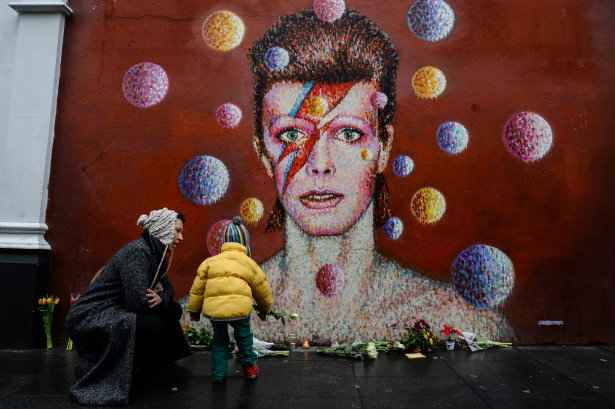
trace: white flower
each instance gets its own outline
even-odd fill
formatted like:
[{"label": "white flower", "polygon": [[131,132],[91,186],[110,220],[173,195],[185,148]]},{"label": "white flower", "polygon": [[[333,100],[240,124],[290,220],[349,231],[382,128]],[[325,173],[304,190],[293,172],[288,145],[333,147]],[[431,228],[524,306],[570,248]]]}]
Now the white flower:
[{"label": "white flower", "polygon": [[299,317],[300,316],[296,313],[293,313],[289,315],[289,319],[294,320],[298,319]]},{"label": "white flower", "polygon": [[395,349],[401,349],[401,350],[405,349],[405,347],[401,342],[397,341],[395,341],[393,347]]},{"label": "white flower", "polygon": [[366,349],[367,350],[367,354],[370,359],[376,359],[378,356],[378,352],[373,342],[369,342]]}]

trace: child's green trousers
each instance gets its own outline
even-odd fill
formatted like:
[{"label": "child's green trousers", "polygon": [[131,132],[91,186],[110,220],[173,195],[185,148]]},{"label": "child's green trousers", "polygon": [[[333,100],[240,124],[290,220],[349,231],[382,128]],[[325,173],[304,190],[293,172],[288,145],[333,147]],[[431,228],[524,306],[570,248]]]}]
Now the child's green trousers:
[{"label": "child's green trousers", "polygon": [[228,331],[228,325],[232,326],[234,330],[234,337],[238,347],[239,353],[239,359],[242,366],[252,365],[257,361],[257,356],[253,349],[253,337],[250,325],[250,317],[244,319],[227,321],[211,321],[214,332],[212,350],[212,380],[222,380],[226,375],[227,361],[230,357],[229,348],[230,341]]}]

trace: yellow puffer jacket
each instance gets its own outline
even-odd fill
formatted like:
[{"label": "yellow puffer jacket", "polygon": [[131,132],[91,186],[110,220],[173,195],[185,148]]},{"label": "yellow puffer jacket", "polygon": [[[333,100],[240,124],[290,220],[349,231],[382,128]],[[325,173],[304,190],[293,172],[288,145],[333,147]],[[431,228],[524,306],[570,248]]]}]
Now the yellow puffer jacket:
[{"label": "yellow puffer jacket", "polygon": [[187,310],[194,313],[202,312],[207,317],[221,320],[248,317],[252,310],[254,299],[260,312],[266,313],[270,311],[272,303],[272,293],[265,274],[253,259],[248,256],[246,248],[238,243],[224,243],[220,254],[206,259],[199,267],[190,292]]}]

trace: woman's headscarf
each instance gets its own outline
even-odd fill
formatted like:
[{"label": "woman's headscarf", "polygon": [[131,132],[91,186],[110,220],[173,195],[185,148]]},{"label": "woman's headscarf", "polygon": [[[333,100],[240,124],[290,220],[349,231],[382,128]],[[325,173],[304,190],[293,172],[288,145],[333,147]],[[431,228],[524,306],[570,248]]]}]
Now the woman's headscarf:
[{"label": "woman's headscarf", "polygon": [[158,238],[163,244],[167,246],[171,244],[175,238],[176,232],[175,227],[175,223],[178,217],[178,213],[172,210],[165,208],[154,210],[147,215],[143,214],[138,218],[137,225],[148,231],[152,236]]}]

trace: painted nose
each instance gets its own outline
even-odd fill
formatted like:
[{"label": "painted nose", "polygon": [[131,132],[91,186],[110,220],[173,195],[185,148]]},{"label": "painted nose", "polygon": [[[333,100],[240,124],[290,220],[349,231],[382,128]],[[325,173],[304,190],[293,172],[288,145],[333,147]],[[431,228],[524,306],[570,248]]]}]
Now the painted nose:
[{"label": "painted nose", "polygon": [[329,176],[335,174],[335,166],[332,158],[330,154],[327,138],[321,137],[316,143],[308,158],[308,162],[306,168],[308,175],[315,176],[322,176],[320,175]]}]

